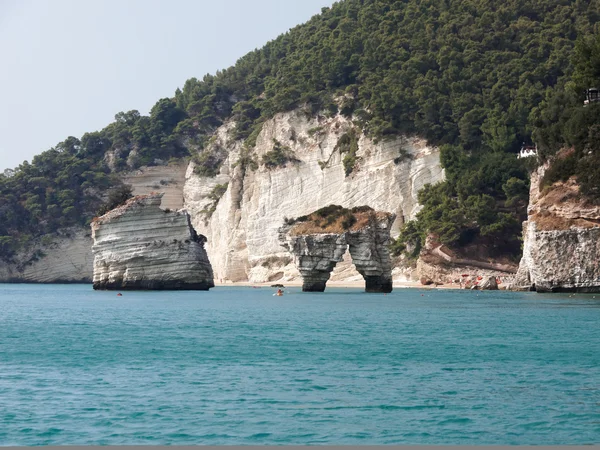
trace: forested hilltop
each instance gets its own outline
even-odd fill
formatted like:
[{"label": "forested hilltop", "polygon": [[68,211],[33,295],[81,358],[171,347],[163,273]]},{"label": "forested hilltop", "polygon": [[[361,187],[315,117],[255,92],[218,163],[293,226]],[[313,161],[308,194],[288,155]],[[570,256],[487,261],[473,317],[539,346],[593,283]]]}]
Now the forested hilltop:
[{"label": "forested hilltop", "polygon": [[116,187],[112,201],[127,193],[119,187],[116,174],[125,169],[168,162],[172,158],[192,157],[199,165],[199,174],[214,176],[221,160],[204,149],[215,129],[229,119],[235,120],[234,136],[244,140],[249,155],[262,123],[276,113],[301,107],[311,114],[342,114],[353,118],[355,126],[374,139],[384,139],[401,134],[417,135],[442,148],[442,164],[447,168],[447,182],[423,190],[420,200],[425,206],[417,222],[408,223],[395,250],[418,249],[428,231],[435,232],[445,244],[459,246],[479,241],[498,253],[519,254],[520,221],[525,213],[528,179],[527,168],[514,157],[523,142],[531,143],[532,133],[544,141],[546,156],[568,141],[560,137],[568,119],[560,115],[562,100],[575,109],[584,100],[579,89],[596,76],[586,60],[573,58],[576,41],[583,56],[598,29],[600,1],[532,0],[487,1],[449,0],[345,0],[325,9],[305,23],[241,58],[235,66],[199,80],[192,77],[172,98],[159,100],[146,117],[135,111],[117,113],[115,121],[102,130],[85,134],[79,139],[73,137],[0,176],[0,256],[7,259],[34,235],[52,233],[61,227],[87,224],[106,200],[108,190]]}]

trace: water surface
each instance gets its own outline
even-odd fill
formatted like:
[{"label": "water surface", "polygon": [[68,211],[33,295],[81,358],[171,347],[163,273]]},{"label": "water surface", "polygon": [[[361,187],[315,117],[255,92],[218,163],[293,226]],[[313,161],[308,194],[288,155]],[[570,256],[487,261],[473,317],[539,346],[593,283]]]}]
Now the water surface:
[{"label": "water surface", "polygon": [[402,289],[387,295],[366,294],[354,289],[329,289],[323,294],[299,292],[299,288],[290,288],[284,297],[272,297],[273,289],[216,288],[208,292],[124,292],[121,298],[114,292],[94,292],[89,285],[0,285],[0,445],[133,444],[577,444],[600,443],[600,297],[497,292],[484,292]]}]

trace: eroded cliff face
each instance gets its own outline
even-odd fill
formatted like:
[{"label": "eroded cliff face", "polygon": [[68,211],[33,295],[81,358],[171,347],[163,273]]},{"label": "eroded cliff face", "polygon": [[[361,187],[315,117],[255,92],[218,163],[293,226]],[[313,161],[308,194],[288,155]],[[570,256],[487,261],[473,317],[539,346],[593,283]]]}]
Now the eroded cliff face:
[{"label": "eroded cliff face", "polygon": [[394,214],[372,211],[354,214],[358,217],[357,224],[345,231],[334,233],[324,230],[303,228],[304,223],[283,226],[279,230],[279,242],[293,257],[294,263],[302,276],[303,286],[303,291],[318,292],[323,292],[334,268],[338,263],[343,261],[344,254],[349,250],[352,262],[365,281],[365,292],[382,292],[387,293],[392,291],[392,267],[389,249],[390,231],[395,218]]},{"label": "eroded cliff face", "polygon": [[134,197],[125,204],[94,220],[91,225],[92,231],[94,262],[93,279],[94,289],[187,289],[206,290],[214,286],[212,269],[204,248],[205,237],[197,234],[191,226],[189,216],[185,211],[169,212],[160,209],[161,200],[163,193]]},{"label": "eroded cliff face", "polygon": [[[286,218],[296,217],[307,214],[329,204],[336,204],[349,208],[361,205],[368,205],[377,210],[389,211],[397,217],[391,227],[391,232],[394,237],[405,220],[412,219],[419,210],[417,193],[427,183],[434,184],[445,177],[439,162],[439,151],[418,139],[398,139],[376,143],[357,131],[356,138],[356,165],[347,177],[343,161],[349,152],[339,151],[342,138],[352,132],[353,124],[343,116],[310,118],[300,110],[279,114],[265,123],[258,137],[255,150],[257,169],[252,171],[246,158],[242,158],[242,142],[232,140],[228,132],[233,125],[229,124],[219,129],[211,145],[228,155],[215,178],[196,176],[193,162],[188,169],[184,191],[185,207],[190,213],[194,227],[208,238],[207,249],[217,280],[260,282],[297,279],[300,275],[289,255],[278,244],[278,229]],[[262,157],[272,151],[276,145],[285,148],[294,160],[283,166],[270,169],[261,163]],[[359,275],[354,268],[340,266],[348,263],[348,258],[335,269],[347,280]],[[216,202],[213,195],[217,185],[228,185],[224,193]]]},{"label": "eroded cliff face", "polygon": [[[302,290],[308,292],[323,292],[333,270],[337,263],[341,262],[347,250],[347,244],[344,234],[317,234],[313,235],[285,236],[283,241],[287,250],[293,255],[295,263],[303,280]],[[284,230],[283,234],[287,234]]]},{"label": "eroded cliff face", "polygon": [[578,186],[572,179],[564,183],[559,182],[541,192],[539,188],[546,167],[542,166],[531,176],[530,204],[528,210],[528,219],[523,226],[524,245],[522,258],[515,282],[515,288],[535,290],[541,292],[575,291],[580,292],[600,292],[600,207],[589,204],[579,198]]},{"label": "eroded cliff face", "polygon": [[47,283],[90,283],[92,279],[93,256],[91,252],[91,235],[89,229],[70,228],[61,230],[59,235],[36,240],[27,251],[15,256],[10,262],[0,261],[0,282]]},{"label": "eroded cliff face", "polygon": [[[230,138],[231,122],[219,128],[210,147],[225,159],[216,177],[200,177],[194,174],[194,163],[187,167],[183,184],[181,165],[146,167],[124,174],[124,181],[133,185],[135,196],[156,191],[165,191],[161,208],[179,209],[182,205],[190,213],[193,226],[210,240],[205,244],[217,278],[226,281],[249,281],[258,282],[298,279],[300,275],[289,254],[278,245],[277,231],[285,217],[297,217],[332,203],[350,207],[366,204],[376,209],[394,212],[397,216],[391,230],[392,236],[396,236],[403,222],[413,218],[419,209],[417,193],[427,183],[436,183],[444,178],[437,148],[429,147],[420,139],[397,139],[376,143],[357,132],[356,165],[347,177],[342,159],[349,154],[338,149],[340,139],[352,130],[354,124],[343,116],[309,118],[302,110],[279,114],[266,122],[257,140],[254,159],[258,166],[254,171],[246,159],[241,159],[243,143]],[[35,282],[91,282],[93,270],[92,242],[89,229],[65,230],[50,243],[40,241],[10,263],[0,262],[0,282],[14,281]],[[270,169],[261,164],[261,158],[275,147],[274,140],[289,149],[296,161],[283,166]],[[331,275],[333,280],[358,280],[362,278],[346,253]],[[228,186],[220,198],[216,197],[217,185]]]}]

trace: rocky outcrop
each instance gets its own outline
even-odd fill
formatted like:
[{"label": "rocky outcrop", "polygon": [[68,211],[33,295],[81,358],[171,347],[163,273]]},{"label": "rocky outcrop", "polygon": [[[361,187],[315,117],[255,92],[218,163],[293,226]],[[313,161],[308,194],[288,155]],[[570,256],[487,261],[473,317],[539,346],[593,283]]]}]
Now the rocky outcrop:
[{"label": "rocky outcrop", "polygon": [[155,191],[159,191],[164,193],[161,204],[162,209],[178,210],[183,208],[183,188],[187,166],[182,160],[178,162],[166,165],[150,166],[144,166],[131,172],[127,172],[122,178],[123,182],[132,186],[133,195],[146,195]]},{"label": "rocky outcrop", "polygon": [[479,284],[479,289],[482,290],[498,290],[498,286],[497,281],[495,276],[490,276],[483,280],[483,282]]},{"label": "rocky outcrop", "polygon": [[125,204],[92,221],[92,232],[94,261],[93,278],[94,289],[183,289],[206,290],[214,286],[212,269],[204,247],[207,238],[197,234],[191,225],[189,216],[186,211],[168,212],[159,208],[163,193],[133,197]]},{"label": "rocky outcrop", "polygon": [[443,285],[447,285],[466,289],[470,289],[474,287],[480,289],[485,280],[493,279],[499,289],[505,289],[512,285],[514,280],[514,272],[503,271],[476,266],[464,265],[457,265],[446,262],[442,259],[438,258],[432,258],[429,254],[418,258],[416,272],[423,279],[430,281],[430,284]]},{"label": "rocky outcrop", "polygon": [[[73,227],[61,229],[55,234],[38,237],[9,261],[0,260],[0,283],[16,282],[21,283],[92,283],[94,255],[92,253],[92,239],[89,227]],[[148,167],[142,167],[134,171],[126,173],[122,176],[122,181],[132,185],[134,195],[144,195],[159,189],[165,193],[162,199],[161,208],[174,210],[182,208],[183,202],[183,186],[187,164],[181,163]]]},{"label": "rocky outcrop", "polygon": [[392,292],[392,267],[389,249],[390,230],[395,218],[395,214],[379,213],[374,213],[369,216],[368,224],[357,229],[352,228],[345,234],[353,264],[365,280],[365,292]]},{"label": "rocky outcrop", "polygon": [[366,212],[354,213],[357,222],[346,230],[338,230],[332,233],[329,228],[336,228],[329,226],[320,231],[318,226],[306,226],[306,221],[279,228],[279,241],[293,255],[294,261],[303,280],[303,291],[323,292],[336,264],[342,261],[345,253],[349,250],[352,262],[365,281],[365,292],[392,292],[391,261],[389,251],[390,230],[395,218],[394,214],[372,211]]},{"label": "rocky outcrop", "polygon": [[[190,164],[184,189],[185,207],[190,213],[194,227],[208,238],[207,250],[217,278],[222,280],[259,282],[292,280],[301,276],[296,267],[290,263],[289,255],[279,247],[277,233],[284,218],[305,215],[331,203],[349,208],[367,204],[377,210],[393,212],[397,217],[392,226],[392,236],[396,236],[403,222],[414,218],[419,209],[417,193],[427,183],[436,183],[445,177],[440,165],[438,149],[427,145],[424,140],[413,138],[401,138],[376,142],[355,130],[357,147],[354,166],[347,176],[343,161],[348,154],[340,151],[340,143],[353,129],[352,121],[340,115],[328,118],[323,116],[312,117],[301,110],[278,114],[265,122],[256,142],[252,157],[256,165],[255,171],[243,151],[243,142],[231,139],[231,123],[219,128],[206,151],[225,149],[226,157],[216,177],[202,177],[194,174],[194,164]],[[261,159],[273,149],[276,143],[288,149],[294,160],[278,167],[265,167]],[[349,262],[340,262],[335,271],[345,279],[353,279],[359,275]],[[217,185],[228,185],[224,194],[215,202],[213,194]]]},{"label": "rocky outcrop", "polygon": [[523,225],[523,254],[513,288],[520,290],[534,290],[538,292],[559,292],[563,291],[590,292],[600,292],[600,207],[589,204],[580,198],[577,183],[572,179],[564,182],[558,182],[540,192],[540,183],[548,165],[539,168],[531,177],[530,201],[528,211],[528,219]]},{"label": "rocky outcrop", "polygon": [[[233,139],[231,131],[235,124],[230,122],[219,128],[206,148],[224,159],[215,177],[198,176],[194,171],[196,164],[190,163],[185,174],[185,186],[181,178],[181,167],[176,165],[145,167],[124,174],[124,181],[133,185],[135,195],[146,194],[156,190],[165,191],[161,208],[179,209],[183,205],[190,215],[192,224],[198,232],[208,237],[206,248],[217,278],[223,281],[282,282],[296,279],[301,276],[287,252],[282,251],[277,238],[277,231],[285,217],[298,217],[331,203],[351,207],[367,204],[378,210],[392,211],[397,217],[391,229],[392,236],[396,236],[403,222],[414,218],[420,208],[416,194],[427,183],[436,183],[445,177],[439,162],[439,151],[419,138],[401,138],[376,142],[356,130],[357,150],[351,172],[347,176],[343,161],[347,154],[338,145],[353,129],[353,121],[339,115],[333,117],[313,116],[301,110],[278,114],[264,123],[251,156],[246,155],[242,141]],[[49,282],[73,280],[91,282],[93,267],[93,258],[88,228],[75,237],[55,238],[59,245],[39,245],[39,261],[29,253],[20,255],[18,263],[0,264],[0,281],[18,280]],[[295,161],[276,167],[266,167],[261,159],[274,149],[275,142],[288,149]],[[332,280],[356,280],[361,278],[347,253],[334,269]]]},{"label": "rocky outcrop", "polygon": [[[294,256],[297,268],[301,275],[303,280],[302,290],[308,292],[323,292],[334,268],[337,263],[341,261],[348,248],[344,234],[317,234],[315,235],[285,236],[285,246],[288,250]],[[282,234],[286,235],[285,230]]]},{"label": "rocky outcrop", "polygon": [[498,280],[503,289],[511,283],[519,266],[506,258],[502,261],[494,260],[488,257],[484,259],[474,259],[461,257],[457,252],[440,243],[438,238],[434,234],[429,234],[426,239],[425,244],[419,255],[415,271],[418,278],[428,280],[437,285],[450,285],[470,289],[474,287],[481,290],[482,280]]}]

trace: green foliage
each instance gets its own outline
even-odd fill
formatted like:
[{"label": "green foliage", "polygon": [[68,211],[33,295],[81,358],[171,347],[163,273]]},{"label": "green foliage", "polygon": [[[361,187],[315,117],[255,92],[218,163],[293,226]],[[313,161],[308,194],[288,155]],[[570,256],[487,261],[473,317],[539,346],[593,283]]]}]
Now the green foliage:
[{"label": "green foliage", "polygon": [[408,160],[412,160],[412,157],[408,150],[404,148],[400,148],[399,151],[399,156],[395,158],[393,160],[396,165],[400,164]]},{"label": "green foliage", "polygon": [[282,167],[286,166],[290,162],[294,164],[298,163],[299,161],[295,156],[292,150],[287,146],[283,146],[280,142],[273,138],[273,149],[263,155],[262,159],[262,163],[268,170],[273,169],[278,167]]},{"label": "green foliage", "polygon": [[[206,140],[224,121],[234,118],[233,136],[246,142],[239,164],[246,170],[258,167],[251,152],[263,122],[279,112],[299,107],[309,115],[342,113],[376,141],[404,134],[424,136],[433,145],[449,145],[442,153],[448,179],[443,188],[448,199],[430,202],[421,215],[449,242],[463,242],[472,230],[473,220],[447,208],[465,209],[468,197],[486,195],[501,203],[507,199],[503,188],[511,177],[526,181],[524,171],[510,160],[523,141],[529,141],[531,132],[543,158],[553,155],[562,145],[575,145],[577,154],[576,172],[582,184],[582,193],[597,193],[597,150],[589,136],[594,125],[591,107],[581,114],[570,108],[581,107],[581,90],[599,83],[599,38],[591,35],[600,15],[598,1],[509,0],[504,2],[449,0],[343,0],[237,61],[236,65],[213,75],[188,79],[173,97],[159,100],[146,117],[135,110],[116,114],[115,121],[100,131],[84,134],[80,140],[71,137],[0,178],[0,236],[12,236],[19,247],[27,236],[51,232],[62,226],[86,223],[102,203],[102,197],[111,183],[111,173],[188,156],[188,148],[201,147],[196,160],[200,175],[215,176],[223,159],[222,153],[202,152]],[[342,158],[346,175],[352,173],[357,162],[355,143],[351,138]],[[112,164],[108,168],[103,161],[108,151]]]},{"label": "green foliage", "polygon": [[16,244],[15,239],[11,236],[0,236],[0,259],[8,260],[15,252]]},{"label": "green foliage", "polygon": [[357,132],[354,128],[341,136],[334,149],[340,152],[340,154],[344,154],[343,160],[343,164],[346,176],[350,175],[354,169],[358,159],[357,155],[358,149],[358,137]]},{"label": "green foliage", "polygon": [[398,256],[401,254],[405,254],[409,259],[413,260],[418,257],[425,242],[426,233],[421,228],[419,223],[415,221],[408,221],[403,226],[397,239],[392,239],[390,250],[393,256]]},{"label": "green foliage", "polygon": [[215,177],[219,172],[221,166],[226,156],[222,149],[218,145],[209,143],[207,147],[198,153],[194,153],[191,160],[195,163],[194,172],[197,175],[207,177]]},{"label": "green foliage", "polygon": [[560,181],[566,181],[574,175],[580,184],[580,193],[589,200],[600,203],[600,102],[583,106],[583,93],[590,87],[600,88],[600,33],[593,36],[583,36],[577,41],[573,58],[574,71],[570,81],[564,83],[549,91],[544,102],[532,113],[533,133],[540,143],[542,159],[553,161],[542,179],[542,187]]},{"label": "green foliage", "polygon": [[240,156],[236,162],[233,166],[235,167],[240,166],[244,174],[248,170],[253,171],[258,169],[258,164],[252,150],[244,145],[240,153]]},{"label": "green foliage", "polygon": [[319,134],[323,129],[323,127],[322,126],[318,126],[316,127],[310,128],[307,132],[310,137],[311,135],[311,137]]},{"label": "green foliage", "polygon": [[31,163],[24,162],[18,167],[0,176],[0,235],[5,237],[2,251],[4,255],[15,252],[30,242],[31,236],[51,234],[64,227],[88,225],[103,202],[104,193],[115,182],[103,160],[103,155],[89,146],[95,147],[103,145],[96,135],[88,134],[81,141],[71,136],[53,148],[34,157]]},{"label": "green foliage", "polygon": [[[468,150],[517,151],[521,142],[529,138],[527,123],[529,113],[544,97],[545,91],[573,69],[569,58],[574,49],[574,36],[589,36],[599,16],[597,2],[556,4],[548,0],[507,1],[501,4],[455,0],[440,2],[417,0],[398,1],[382,0],[347,0],[338,3],[259,49],[244,56],[233,67],[201,79],[190,79],[176,94],[176,105],[193,118],[198,134],[218,125],[232,115],[236,120],[235,134],[239,137],[247,136],[253,124],[269,119],[274,113],[302,106],[311,114],[321,111],[329,115],[338,108],[333,100],[343,93],[339,107],[341,113],[364,122],[366,132],[377,138],[402,133],[416,133],[437,144],[459,144]],[[584,57],[587,47],[580,45]]]},{"label": "green foliage", "polygon": [[529,193],[529,183],[525,180],[515,177],[511,177],[503,184],[502,188],[506,197],[506,206],[513,206],[526,205],[528,201]]},{"label": "green foliage", "polygon": [[220,200],[227,190],[228,186],[228,182],[224,184],[217,184],[211,191],[208,196],[212,201],[207,207],[203,209],[200,213],[204,215],[204,220],[206,224],[208,221],[215,211]]},{"label": "green foliage", "polygon": [[100,207],[97,213],[98,216],[104,215],[106,213],[117,207],[122,205],[129,199],[133,197],[132,186],[130,185],[120,183],[109,190],[106,202]]},{"label": "green foliage", "polygon": [[224,184],[218,184],[213,188],[209,194],[209,198],[216,202],[218,202],[227,190],[228,186],[228,182]]},{"label": "green foliage", "polygon": [[547,186],[559,181],[565,182],[574,174],[577,168],[577,157],[573,151],[566,156],[557,158],[547,170],[541,183],[541,187]]}]

